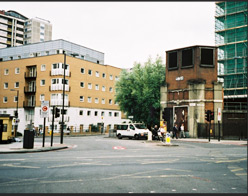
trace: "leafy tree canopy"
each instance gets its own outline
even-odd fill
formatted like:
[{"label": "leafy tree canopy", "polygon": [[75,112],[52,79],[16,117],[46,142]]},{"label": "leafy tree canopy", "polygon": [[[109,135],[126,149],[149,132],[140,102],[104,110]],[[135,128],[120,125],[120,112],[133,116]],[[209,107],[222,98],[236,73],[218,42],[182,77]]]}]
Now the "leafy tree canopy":
[{"label": "leafy tree canopy", "polygon": [[141,121],[145,123],[149,126],[152,126],[159,123],[160,113],[160,87],[165,84],[165,67],[160,56],[157,56],[154,62],[151,57],[142,65],[139,63],[135,63],[131,71],[123,70],[121,73],[119,80],[116,84],[116,95],[115,99],[118,103],[121,110],[129,116],[133,116],[135,121]]}]

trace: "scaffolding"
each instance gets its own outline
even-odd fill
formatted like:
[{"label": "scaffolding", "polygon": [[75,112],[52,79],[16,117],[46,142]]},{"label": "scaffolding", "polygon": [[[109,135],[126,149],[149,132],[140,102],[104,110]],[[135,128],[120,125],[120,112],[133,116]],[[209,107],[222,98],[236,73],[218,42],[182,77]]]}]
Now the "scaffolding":
[{"label": "scaffolding", "polygon": [[218,77],[224,81],[224,98],[233,97],[247,97],[247,29],[247,1],[236,1],[234,2],[216,2],[215,23],[215,42],[218,47]]}]

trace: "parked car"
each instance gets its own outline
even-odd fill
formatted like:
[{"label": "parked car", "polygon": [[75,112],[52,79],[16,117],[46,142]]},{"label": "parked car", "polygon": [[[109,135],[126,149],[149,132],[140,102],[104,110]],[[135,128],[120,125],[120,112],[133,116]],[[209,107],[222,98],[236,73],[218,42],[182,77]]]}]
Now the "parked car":
[{"label": "parked car", "polygon": [[146,138],[147,140],[148,135],[148,131],[149,131],[146,126],[142,123],[124,123],[122,124],[117,124],[116,127],[116,137],[117,135],[118,139],[122,139],[124,137],[128,137],[129,139],[136,138],[134,139]]}]

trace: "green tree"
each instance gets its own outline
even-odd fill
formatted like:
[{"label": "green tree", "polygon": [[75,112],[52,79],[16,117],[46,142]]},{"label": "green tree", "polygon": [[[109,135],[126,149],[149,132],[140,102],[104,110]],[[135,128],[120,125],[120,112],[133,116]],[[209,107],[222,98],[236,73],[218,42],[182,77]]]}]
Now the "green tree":
[{"label": "green tree", "polygon": [[121,111],[125,112],[129,116],[134,116],[134,121],[141,121],[145,123],[149,126],[153,126],[155,124],[159,124],[160,112],[160,87],[165,84],[165,67],[160,56],[157,56],[154,62],[150,57],[147,62],[145,62],[143,66],[139,63],[135,63],[131,71],[123,70],[121,73],[119,81],[116,84],[116,95],[115,99],[118,103],[120,107]]}]

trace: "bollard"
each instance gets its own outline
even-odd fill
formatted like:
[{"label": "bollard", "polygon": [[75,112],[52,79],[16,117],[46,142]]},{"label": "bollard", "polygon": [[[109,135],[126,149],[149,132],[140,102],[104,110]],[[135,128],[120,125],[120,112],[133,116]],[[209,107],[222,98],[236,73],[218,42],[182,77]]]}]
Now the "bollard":
[{"label": "bollard", "polygon": [[152,141],[152,135],[151,131],[148,131],[148,136],[147,140],[150,141]]},{"label": "bollard", "polygon": [[171,144],[170,139],[170,133],[167,132],[166,135],[166,144]]}]

